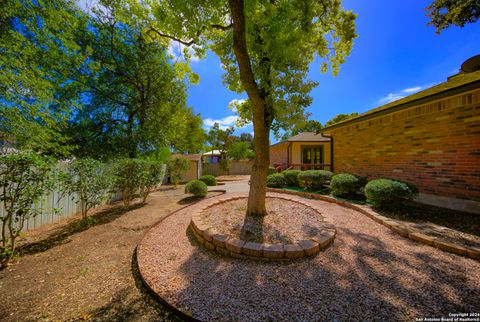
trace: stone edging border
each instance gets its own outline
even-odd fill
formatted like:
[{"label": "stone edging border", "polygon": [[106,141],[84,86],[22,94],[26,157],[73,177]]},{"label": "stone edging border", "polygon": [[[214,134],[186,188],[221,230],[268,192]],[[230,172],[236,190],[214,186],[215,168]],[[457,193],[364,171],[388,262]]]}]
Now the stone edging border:
[{"label": "stone edging border", "polygon": [[439,249],[448,252],[478,260],[480,260],[480,249],[473,247],[465,247],[444,241],[435,237],[429,236],[405,226],[387,217],[380,215],[368,207],[357,205],[330,197],[307,192],[303,192],[273,188],[267,188],[268,192],[282,193],[292,195],[300,196],[306,198],[315,199],[337,204],[357,211],[363,214],[377,222],[389,228],[396,233],[402,236],[410,239]]},{"label": "stone edging border", "polygon": [[[247,198],[247,194],[233,194],[212,202],[201,203],[193,210],[191,222],[189,227],[197,241],[206,248],[225,256],[233,257],[239,259],[251,259],[269,261],[284,261],[312,256],[330,245],[334,240],[336,233],[334,225],[327,223],[324,225],[325,229],[320,232],[309,240],[302,240],[295,244],[264,244],[252,242],[246,242],[242,240],[234,238],[230,238],[226,235],[217,233],[216,231],[209,227],[202,221],[201,212],[210,207],[233,200]],[[320,211],[315,207],[304,201],[281,196],[275,196],[273,197],[289,200],[300,203],[320,213]]]}]

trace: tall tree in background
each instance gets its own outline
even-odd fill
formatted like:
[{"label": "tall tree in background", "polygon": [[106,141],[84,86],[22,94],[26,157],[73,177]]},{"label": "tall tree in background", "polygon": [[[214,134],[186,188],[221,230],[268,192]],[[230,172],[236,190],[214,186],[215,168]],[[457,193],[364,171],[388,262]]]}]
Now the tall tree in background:
[{"label": "tall tree in background", "polygon": [[1,5],[0,20],[0,131],[13,141],[15,146],[21,149],[31,149],[44,153],[63,156],[69,153],[71,149],[67,138],[60,133],[65,126],[72,108],[78,107],[77,84],[71,81],[71,67],[79,66],[83,61],[80,48],[76,41],[76,30],[83,29],[87,19],[82,11],[77,8],[74,1],[62,0],[4,0]]},{"label": "tall tree in background", "polygon": [[[116,156],[136,157],[140,154],[174,144],[177,140],[182,142],[189,133],[199,132],[198,118],[186,104],[186,85],[176,72],[169,60],[166,43],[146,38],[142,31],[146,24],[143,20],[135,18],[134,13],[120,6],[120,2],[112,1],[104,4],[103,10],[97,10],[96,15],[79,35],[83,51],[88,54],[83,67],[77,71],[74,80],[84,85],[83,99],[86,103],[83,109],[76,114],[70,125],[69,133],[78,147],[76,154],[106,158]],[[194,141],[192,146],[181,149],[196,149]],[[123,17],[131,17],[122,22]]]},{"label": "tall tree in background", "polygon": [[[325,73],[330,65],[333,74],[338,74],[339,66],[351,50],[355,33],[354,23],[355,15],[342,9],[340,0],[310,1],[275,1],[235,0],[210,2],[186,1],[157,1],[152,7],[156,21],[149,30],[157,36],[175,40],[187,46],[192,45],[197,55],[202,56],[207,48],[211,48],[220,58],[225,71],[224,82],[230,90],[247,93],[249,99],[237,109],[244,120],[252,120],[254,129],[254,149],[255,155],[247,211],[247,215],[262,216],[267,214],[265,205],[266,189],[266,180],[269,164],[269,141],[270,129],[277,131],[284,127],[305,119],[304,109],[311,103],[310,90],[318,84],[307,79],[310,64],[317,55],[325,59],[321,69]],[[137,2],[132,0],[132,6]]]},{"label": "tall tree in background", "polygon": [[337,115],[326,123],[325,126],[325,127],[330,126],[332,125],[358,116],[359,114],[355,112],[348,114],[339,114]]},{"label": "tall tree in background", "polygon": [[443,30],[449,28],[452,24],[463,28],[465,24],[476,22],[480,17],[480,0],[435,0],[425,9],[427,12],[427,16],[432,20],[427,24],[436,27],[436,33],[440,33]]},{"label": "tall tree in background", "polygon": [[323,127],[321,123],[315,120],[308,120],[308,121],[297,124],[292,130],[288,131],[286,131],[282,137],[282,140],[285,140],[300,133],[309,132],[314,132],[319,133],[322,128]]}]

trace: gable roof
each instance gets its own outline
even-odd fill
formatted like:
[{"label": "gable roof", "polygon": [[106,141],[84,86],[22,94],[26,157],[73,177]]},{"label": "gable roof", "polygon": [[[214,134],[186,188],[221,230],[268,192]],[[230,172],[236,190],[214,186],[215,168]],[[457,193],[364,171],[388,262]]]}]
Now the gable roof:
[{"label": "gable roof", "polygon": [[447,81],[437,85],[411,95],[370,110],[355,117],[332,125],[324,128],[320,131],[324,132],[376,116],[385,114],[405,108],[426,103],[430,101],[458,94],[473,89],[480,88],[480,71],[468,73],[462,73],[449,77]]},{"label": "gable roof", "polygon": [[270,145],[271,147],[285,143],[292,142],[329,142],[331,138],[323,136],[321,133],[311,132],[303,132],[289,138],[285,140],[278,142],[274,144]]},{"label": "gable roof", "polygon": [[221,155],[221,151],[219,150],[211,150],[213,151],[209,151],[202,154],[204,156],[219,156]]}]

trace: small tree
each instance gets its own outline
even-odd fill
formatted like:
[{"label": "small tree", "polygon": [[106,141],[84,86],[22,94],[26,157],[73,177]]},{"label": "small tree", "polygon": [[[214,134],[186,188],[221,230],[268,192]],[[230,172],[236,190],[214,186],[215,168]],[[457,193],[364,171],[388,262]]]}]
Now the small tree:
[{"label": "small tree", "polygon": [[131,203],[135,197],[135,193],[141,188],[144,181],[145,171],[142,165],[142,161],[137,159],[120,159],[115,162],[114,169],[114,188],[122,192],[122,198],[125,208],[129,207]]},{"label": "small tree", "polygon": [[190,161],[184,158],[176,157],[176,158],[172,159],[167,162],[167,167],[171,182],[177,187],[178,183],[181,178],[182,173],[190,169]]},{"label": "small tree", "polygon": [[146,160],[142,160],[140,164],[141,164],[141,173],[142,171],[141,179],[142,177],[140,188],[140,195],[142,198],[142,203],[145,203],[148,196],[162,180],[164,175],[164,165],[158,162]]},{"label": "small tree", "polygon": [[66,171],[65,188],[65,192],[78,194],[81,207],[82,217],[86,218],[89,210],[101,204],[106,198],[112,184],[111,176],[106,166],[102,162],[89,158],[78,159],[70,163]]},{"label": "small tree", "polygon": [[230,146],[226,154],[228,158],[235,160],[249,159],[253,159],[254,155],[253,150],[250,149],[250,143],[248,142],[235,142],[230,145]]},{"label": "small tree", "polygon": [[53,184],[51,173],[53,164],[53,160],[39,155],[33,152],[20,152],[0,156],[0,200],[3,204],[4,212],[0,215],[2,234],[2,242],[0,246],[0,263],[2,268],[6,266],[9,260],[15,252],[15,243],[16,239],[20,234],[27,220],[41,213],[41,209],[36,204],[39,199],[52,188]]}]

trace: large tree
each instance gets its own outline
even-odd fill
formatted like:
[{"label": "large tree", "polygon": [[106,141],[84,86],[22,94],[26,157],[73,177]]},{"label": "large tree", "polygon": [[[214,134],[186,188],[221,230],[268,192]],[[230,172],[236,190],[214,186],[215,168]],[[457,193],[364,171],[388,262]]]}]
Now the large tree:
[{"label": "large tree", "polygon": [[427,16],[432,20],[427,24],[436,27],[436,33],[440,33],[444,29],[446,29],[452,25],[455,25],[461,27],[468,23],[475,23],[480,17],[480,0],[435,0],[426,8]]},{"label": "large tree", "polygon": [[[182,78],[183,73],[176,71],[167,50],[166,41],[147,39],[142,31],[148,22],[137,18],[130,8],[121,6],[121,1],[111,1],[104,3],[103,7],[95,12],[87,27],[79,31],[79,40],[86,57],[83,67],[78,69],[73,79],[85,87],[82,96],[85,106],[71,119],[69,133],[78,147],[76,154],[87,156],[108,158],[118,156],[134,157],[165,146],[177,145],[177,149],[187,151],[199,149],[203,143],[199,117],[193,114],[192,110],[186,104],[186,85]],[[201,141],[188,146],[183,142],[188,134]]]},{"label": "large tree", "polygon": [[73,0],[4,0],[1,5],[0,20],[0,131],[8,137],[17,148],[38,150],[43,153],[64,155],[70,152],[68,140],[61,132],[65,126],[71,109],[78,104],[77,84],[71,81],[71,68],[81,64],[83,60],[80,47],[76,41],[76,31],[83,28],[87,19],[84,13],[77,8]]},{"label": "large tree", "polygon": [[[307,1],[300,0],[286,1],[231,0],[209,1],[171,1],[155,1],[151,8],[155,19],[149,30],[149,35],[174,40],[186,46],[192,46],[196,54],[202,58],[207,47],[214,51],[220,58],[225,71],[224,82],[230,90],[247,93],[249,99],[238,109],[243,120],[252,120],[254,129],[254,149],[255,155],[247,211],[247,215],[258,216],[266,215],[265,199],[266,195],[266,180],[269,164],[269,140],[270,130],[277,131],[284,127],[305,119],[304,109],[312,102],[309,93],[317,84],[307,78],[310,65],[317,55],[323,59],[321,71],[325,72],[330,68],[334,74],[338,73],[339,67],[350,52],[355,37],[354,14],[344,10],[339,0]],[[132,5],[138,2],[131,0]]]}]

